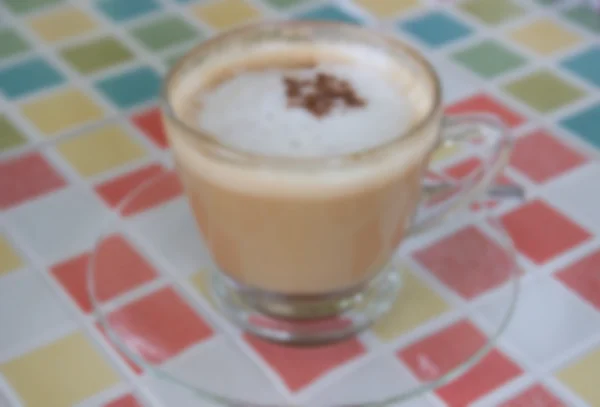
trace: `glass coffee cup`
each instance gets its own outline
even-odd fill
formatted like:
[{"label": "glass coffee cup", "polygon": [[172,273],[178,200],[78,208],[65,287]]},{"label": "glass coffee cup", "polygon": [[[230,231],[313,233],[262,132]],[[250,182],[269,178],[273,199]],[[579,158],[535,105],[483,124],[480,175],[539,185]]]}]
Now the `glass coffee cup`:
[{"label": "glass coffee cup", "polygon": [[[339,339],[364,329],[390,308],[402,283],[390,259],[404,240],[432,226],[488,188],[507,161],[512,142],[503,124],[492,116],[482,115],[443,117],[440,81],[432,66],[417,52],[395,38],[357,26],[334,23],[308,22],[279,22],[254,24],[219,35],[192,49],[172,70],[165,81],[163,107],[164,123],[180,177],[201,234],[215,264],[211,277],[214,299],[225,315],[246,331],[280,342],[311,343]],[[433,153],[439,146],[466,142],[473,135],[485,140],[486,158],[480,172],[455,185],[425,180]]]}]

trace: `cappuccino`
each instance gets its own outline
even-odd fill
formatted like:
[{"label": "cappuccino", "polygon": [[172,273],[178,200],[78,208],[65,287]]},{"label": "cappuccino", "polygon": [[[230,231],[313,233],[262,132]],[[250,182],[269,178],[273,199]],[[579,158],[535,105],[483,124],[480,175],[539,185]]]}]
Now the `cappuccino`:
[{"label": "cappuccino", "polygon": [[[405,61],[392,57],[382,49],[349,43],[308,43],[274,42],[221,50],[172,80],[168,97],[176,118],[183,126],[166,116],[167,132],[180,174],[201,232],[217,266],[233,280],[243,285],[276,293],[298,295],[329,293],[352,288],[371,278],[383,268],[405,234],[419,201],[422,176],[431,152],[437,143],[439,120],[429,120],[426,125],[416,128],[433,108],[433,85],[423,73]],[[207,145],[199,145],[198,134],[211,141]],[[397,140],[410,134],[401,144]]]}]

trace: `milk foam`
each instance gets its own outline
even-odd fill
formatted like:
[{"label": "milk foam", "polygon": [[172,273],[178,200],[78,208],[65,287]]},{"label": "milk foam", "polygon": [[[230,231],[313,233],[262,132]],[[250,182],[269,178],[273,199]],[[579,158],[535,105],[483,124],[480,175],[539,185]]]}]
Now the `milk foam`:
[{"label": "milk foam", "polygon": [[[359,152],[379,145],[399,136],[410,126],[415,114],[412,105],[398,84],[393,82],[387,73],[367,63],[329,63],[325,62],[311,69],[272,69],[242,72],[205,93],[200,94],[198,102],[201,108],[197,113],[196,124],[216,137],[224,144],[234,148],[263,155],[309,157],[321,157]],[[285,76],[301,79],[312,79],[319,73],[327,74],[348,82],[366,105],[359,107],[347,107],[342,103],[336,104],[332,111],[322,117],[318,117],[302,107],[289,107],[284,82]]]},{"label": "milk foam", "polygon": [[[364,150],[398,137],[432,112],[434,97],[434,83],[428,79],[419,65],[407,58],[406,65],[388,55],[386,51],[360,44],[338,43],[292,44],[284,42],[273,42],[251,47],[244,45],[223,49],[203,61],[201,65],[181,76],[172,84],[170,97],[176,114],[190,127],[194,127],[234,149],[251,151],[261,155],[312,157],[323,157]],[[195,136],[167,117],[166,121],[171,145],[180,162],[200,177],[234,189],[254,194],[297,196],[332,196],[366,188],[398,176],[421,162],[437,142],[440,122],[435,118],[417,130],[419,135],[380,151],[374,160],[358,160],[347,166],[338,157],[326,161],[319,171],[290,171],[263,166],[238,166],[209,155],[200,154],[196,147],[190,146],[183,134]],[[304,109],[288,109],[282,76],[312,75],[315,71],[332,74],[351,83],[357,94],[368,103],[362,108],[337,108],[327,117],[316,118]],[[298,66],[314,66],[318,62],[315,69],[298,70]]]}]

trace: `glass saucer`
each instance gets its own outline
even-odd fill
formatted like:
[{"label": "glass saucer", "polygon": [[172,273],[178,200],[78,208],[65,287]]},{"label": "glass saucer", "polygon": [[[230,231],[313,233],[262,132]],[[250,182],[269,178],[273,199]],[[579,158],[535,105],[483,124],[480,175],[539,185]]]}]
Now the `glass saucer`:
[{"label": "glass saucer", "polygon": [[[123,198],[105,224],[89,263],[87,284],[98,327],[128,367],[138,375],[156,397],[165,398],[164,405],[189,406],[324,406],[388,406],[422,397],[429,391],[469,379],[473,366],[482,364],[511,319],[518,296],[520,272],[511,240],[489,209],[495,206],[486,199],[458,212],[433,229],[405,241],[392,262],[400,286],[399,295],[390,310],[371,328],[347,340],[316,347],[291,347],[266,341],[241,330],[222,315],[212,295],[209,278],[214,266],[195,228],[195,221],[173,170],[161,170],[157,175],[118,180],[104,192]],[[431,406],[425,402],[414,406]]]}]

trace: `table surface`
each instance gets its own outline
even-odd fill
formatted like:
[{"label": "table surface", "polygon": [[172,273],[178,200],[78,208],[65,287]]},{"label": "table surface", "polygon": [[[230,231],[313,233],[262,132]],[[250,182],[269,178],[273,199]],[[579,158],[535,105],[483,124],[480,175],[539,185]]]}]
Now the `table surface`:
[{"label": "table surface", "polygon": [[[46,407],[80,406],[191,405],[173,399],[143,372],[133,372],[97,329],[84,286],[85,268],[96,231],[90,222],[102,219],[129,188],[170,162],[155,102],[161,78],[171,64],[191,46],[214,33],[251,20],[265,18],[298,17],[339,20],[385,26],[421,50],[433,62],[442,79],[449,113],[487,111],[502,117],[515,133],[516,149],[504,176],[528,190],[527,202],[500,204],[494,209],[515,240],[521,266],[526,270],[517,317],[495,348],[493,358],[486,358],[478,367],[478,372],[422,398],[415,406],[600,406],[600,164],[600,17],[581,1],[467,0],[461,2],[425,0],[361,0],[332,2],[289,0],[0,0],[0,392],[9,395],[9,406]],[[300,367],[285,364],[285,353],[275,358],[256,353],[269,377],[278,379],[289,396],[310,392],[339,373],[339,365],[348,363],[371,345],[359,337],[353,350],[333,348],[331,360],[307,357]],[[449,333],[465,340],[477,329],[474,320],[443,324],[416,341],[434,359],[436,344],[448,340]],[[424,300],[435,303],[417,324],[434,324],[444,314],[446,293],[428,292]],[[210,346],[215,360],[231,357],[215,330],[195,338],[194,346]],[[459,148],[438,158],[449,174],[474,164]],[[403,335],[404,327],[391,324],[368,333],[371,342],[393,342]],[[185,340],[170,338],[168,359],[181,352]],[[419,376],[418,368],[390,355],[390,361]],[[444,288],[460,298],[461,288],[450,283]],[[168,319],[157,321],[154,330],[168,329]],[[121,240],[121,251],[132,252],[132,243]],[[167,306],[177,320],[180,306]],[[149,294],[145,306],[158,299]],[[159,284],[153,293],[165,294]],[[143,279],[138,284],[156,284]]]}]

